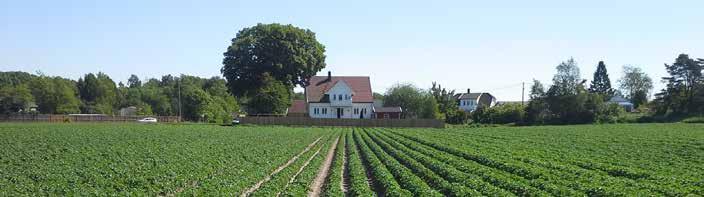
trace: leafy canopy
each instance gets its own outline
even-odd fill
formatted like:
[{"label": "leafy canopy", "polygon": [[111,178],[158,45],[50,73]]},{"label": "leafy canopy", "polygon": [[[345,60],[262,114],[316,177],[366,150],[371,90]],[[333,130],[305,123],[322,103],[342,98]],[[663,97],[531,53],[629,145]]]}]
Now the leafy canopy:
[{"label": "leafy canopy", "polygon": [[647,98],[651,91],[653,87],[653,83],[651,78],[638,67],[630,66],[623,66],[623,74],[622,78],[618,81],[620,85],[619,86],[620,92],[633,103],[635,108],[647,102]]},{"label": "leafy canopy", "polygon": [[275,24],[258,24],[252,27],[245,28],[238,32],[232,43],[224,54],[223,66],[221,72],[226,79],[231,92],[237,96],[253,96],[266,85],[264,73],[268,73],[274,80],[279,81],[286,87],[290,89],[297,85],[306,86],[310,78],[325,67],[325,47],[316,40],[315,33],[307,29],[303,29],[289,25]]}]

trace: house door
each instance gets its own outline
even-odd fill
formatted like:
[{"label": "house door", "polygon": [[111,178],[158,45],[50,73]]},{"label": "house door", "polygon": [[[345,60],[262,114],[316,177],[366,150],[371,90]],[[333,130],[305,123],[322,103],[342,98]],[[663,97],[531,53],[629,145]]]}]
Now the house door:
[{"label": "house door", "polygon": [[341,108],[337,108],[337,117],[338,119],[342,117],[341,116],[343,115],[343,109]]}]

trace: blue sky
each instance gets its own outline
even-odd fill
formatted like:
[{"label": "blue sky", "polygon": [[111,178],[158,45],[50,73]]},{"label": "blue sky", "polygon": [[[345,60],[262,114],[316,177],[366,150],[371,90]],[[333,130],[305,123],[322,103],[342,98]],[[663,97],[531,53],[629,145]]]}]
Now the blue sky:
[{"label": "blue sky", "polygon": [[579,64],[583,78],[591,79],[598,61],[605,61],[614,87],[621,74],[621,67],[627,64],[642,67],[656,82],[656,89],[662,88],[659,78],[666,74],[663,64],[672,62],[680,52],[704,59],[704,1],[601,1],[310,1],[132,1],[16,1],[0,0],[0,71],[17,70],[31,72],[40,71],[48,75],[56,75],[77,79],[85,73],[103,71],[118,81],[124,81],[133,73],[144,78],[180,73],[205,77],[220,76],[222,54],[238,30],[259,23],[275,23],[291,24],[316,31],[318,40],[326,46],[327,66],[319,75],[331,70],[334,75],[370,75],[374,92],[382,92],[396,82],[411,82],[427,89],[433,80],[451,89],[492,92],[501,100],[520,100],[520,83],[537,79],[549,84],[557,64],[573,56]]}]

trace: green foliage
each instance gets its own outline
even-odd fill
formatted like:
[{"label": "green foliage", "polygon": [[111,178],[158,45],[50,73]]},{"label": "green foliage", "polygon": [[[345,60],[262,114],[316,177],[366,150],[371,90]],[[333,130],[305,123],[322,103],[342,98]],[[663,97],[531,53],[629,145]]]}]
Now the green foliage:
[{"label": "green foliage", "polygon": [[[675,160],[680,161],[703,154],[694,147],[681,147],[680,143],[674,144],[665,142],[676,141],[690,143],[702,139],[701,128],[695,125],[679,124],[653,124],[623,125],[602,125],[530,127],[500,127],[468,129],[452,129],[436,132],[425,129],[402,129],[385,132],[387,136],[392,136],[394,141],[405,144],[409,148],[422,152],[426,155],[442,161],[464,172],[477,176],[493,185],[519,196],[576,196],[589,195],[602,196],[650,194],[671,195],[698,195],[704,192],[699,185],[700,178],[691,174],[701,174],[701,169],[692,168],[697,164],[690,162],[668,162]],[[682,155],[671,153],[674,148],[689,153]],[[652,139],[661,143],[653,143]],[[636,159],[633,154],[640,155]]]},{"label": "green foliage", "polygon": [[25,111],[29,110],[30,105],[33,103],[34,99],[29,88],[27,84],[9,85],[11,84],[0,84],[0,113],[5,114],[12,113],[16,113],[21,111]]},{"label": "green foliage", "polygon": [[230,95],[224,79],[217,77],[207,79],[198,77],[183,75],[179,77],[174,77],[170,75],[163,76],[161,80],[157,79],[149,79],[143,84],[136,75],[132,75],[129,80],[129,86],[125,86],[121,83],[116,87],[112,79],[103,73],[93,74],[87,74],[77,82],[59,77],[37,76],[20,72],[0,72],[0,113],[15,113],[22,109],[27,109],[35,103],[38,107],[39,113],[52,114],[91,113],[117,114],[119,109],[132,106],[137,107],[137,115],[179,116],[179,90],[183,93],[180,105],[184,110],[184,119],[192,121],[204,121],[214,123],[226,123],[231,121],[231,114],[240,110],[235,98]]},{"label": "green foliage", "polygon": [[472,114],[473,121],[477,123],[488,124],[498,124],[519,123],[523,123],[526,115],[526,108],[521,104],[515,104],[512,103],[508,104],[504,104],[489,108],[482,107],[478,107]]},{"label": "green foliage", "polygon": [[276,80],[272,77],[268,76],[266,73],[263,79],[263,84],[257,91],[256,89],[256,94],[252,96],[247,103],[247,111],[251,114],[284,114],[289,106],[291,105],[291,94],[292,90],[281,82]]},{"label": "green foliage", "polygon": [[651,78],[647,74],[643,72],[641,68],[632,66],[623,66],[623,76],[619,81],[620,87],[620,91],[624,94],[625,98],[629,98],[636,108],[646,103],[651,91],[653,87],[653,83]]},{"label": "green foliage", "polygon": [[437,102],[439,111],[441,114],[440,118],[445,119],[447,123],[456,122],[464,122],[464,120],[459,120],[457,119],[463,117],[458,114],[458,103],[454,96],[455,92],[454,90],[448,91],[440,85],[433,81],[430,93]]},{"label": "green foliage", "polygon": [[464,124],[468,123],[468,120],[470,120],[470,113],[465,111],[458,108],[456,109],[449,109],[447,113],[445,115],[446,117],[445,122],[451,124]]},{"label": "green foliage", "polygon": [[[324,187],[324,191],[321,196],[335,197],[336,196],[344,196],[344,192],[341,186],[343,185],[343,178],[345,178],[345,174],[344,170],[345,164],[344,158],[346,157],[347,148],[346,137],[346,133],[350,132],[343,132],[339,139],[334,151],[333,161],[329,170],[329,174],[326,178]],[[371,193],[370,191],[366,193]]]},{"label": "green foliage", "polygon": [[3,161],[0,165],[3,177],[0,181],[3,195],[14,196],[41,195],[46,196],[83,196],[95,194],[135,195],[139,196],[176,195],[240,194],[279,166],[285,163],[309,144],[330,131],[326,129],[312,128],[262,127],[248,127],[238,128],[204,125],[189,125],[93,124],[23,124],[8,123],[0,125],[0,151]]},{"label": "green foliage", "polygon": [[142,83],[140,79],[136,75],[132,74],[129,78],[127,82],[127,86],[130,88],[138,88],[142,86]]},{"label": "green foliage", "polygon": [[[327,183],[322,192],[324,196],[603,196],[625,196],[652,195],[672,196],[703,195],[704,191],[700,186],[702,170],[695,158],[704,157],[698,144],[704,137],[701,126],[694,124],[636,124],[521,127],[501,127],[433,129],[377,129],[356,130],[348,129],[277,127],[226,127],[203,125],[78,124],[0,124],[0,153],[3,159],[0,168],[10,178],[0,179],[4,194],[13,196],[34,195],[51,195],[68,196],[110,193],[121,195],[174,195],[242,194],[258,182],[263,181],[251,196],[306,196],[329,150],[335,150],[335,155]],[[337,149],[329,149],[343,130]],[[343,181],[347,183],[346,193],[338,188]],[[591,100],[598,102],[601,95],[593,94]],[[672,154],[673,149],[687,154]]]},{"label": "green foliage", "polygon": [[575,60],[572,57],[565,62],[561,62],[556,68],[557,72],[553,78],[553,84],[550,88],[549,92],[554,92],[551,94],[558,95],[576,95],[580,91],[578,88],[580,85],[582,80],[580,76],[580,71]]},{"label": "green foliage", "polygon": [[[338,136],[335,131],[335,134],[329,136],[321,140],[321,145],[318,152],[311,157],[307,157],[308,160],[304,164],[303,168],[294,168],[300,170],[294,176],[288,179],[289,181],[287,186],[282,187],[285,189],[280,193],[284,196],[306,196],[311,188],[311,184],[314,180],[318,174],[319,169],[326,157],[328,152],[334,141]],[[321,193],[324,188],[324,184],[322,189],[321,187]]]},{"label": "green foliage", "polygon": [[373,92],[373,99],[377,100],[381,100],[383,103],[384,99],[384,95],[380,93],[376,92]]},{"label": "green foliage", "polygon": [[605,65],[603,61],[599,61],[597,68],[594,74],[594,77],[589,88],[589,92],[604,95],[605,99],[609,99],[615,92],[613,88],[612,90],[611,84],[607,70]]},{"label": "green foliage", "polygon": [[305,96],[303,92],[294,92],[292,96],[292,99],[295,100],[305,100]]},{"label": "green foliage", "polygon": [[695,116],[697,117],[690,117],[683,120],[680,122],[687,123],[704,123],[704,117],[700,116]]},{"label": "green foliage", "polygon": [[575,61],[571,59],[566,62],[561,63],[557,68],[558,72],[553,79],[554,84],[545,92],[541,83],[536,80],[531,88],[531,100],[526,108],[525,119],[525,124],[572,124],[616,122],[623,110],[619,110],[605,102],[609,96],[610,87],[606,89],[606,82],[605,78],[606,72],[604,67],[603,72],[598,71],[594,74],[601,82],[592,85],[592,93],[587,91],[584,87],[583,82],[579,78],[579,74]]},{"label": "green foliage", "polygon": [[232,43],[224,54],[222,73],[227,80],[231,92],[237,96],[252,96],[260,93],[256,92],[267,86],[264,74],[280,82],[288,89],[292,89],[295,85],[306,86],[309,78],[325,67],[325,47],[317,41],[314,32],[289,25],[275,24],[258,24],[252,27],[245,28],[238,32]]},{"label": "green foliage", "polygon": [[671,114],[676,116],[690,114],[700,114],[704,113],[704,78],[701,73],[704,67],[704,62],[695,60],[691,58],[686,54],[680,54],[672,65],[665,64],[669,77],[663,77],[663,81],[667,81],[666,88],[662,92],[656,95],[657,109],[657,114]]},{"label": "green foliage", "polygon": [[533,80],[533,84],[531,87],[530,96],[530,100],[526,109],[526,123],[535,124],[539,125],[544,124],[550,119],[551,115],[548,109],[546,98],[546,94],[544,90],[544,87],[541,82],[537,80]]},{"label": "green foliage", "polygon": [[[359,131],[355,131],[353,134],[355,142],[359,148],[361,155],[362,159],[367,162],[369,174],[373,176],[375,180],[377,185],[383,193],[387,196],[410,196],[411,192],[407,189],[403,189],[395,179],[395,177],[392,173],[388,166],[382,162],[383,160],[377,156],[375,154],[365,140],[363,140]],[[397,170],[401,166],[395,166]]]},{"label": "green foliage", "polygon": [[402,118],[427,118],[434,119],[439,118],[442,116],[439,111],[439,107],[437,102],[434,97],[430,93],[419,88],[411,84],[397,84],[388,89],[384,97],[384,106],[391,107],[399,106],[403,109]]},{"label": "green foliage", "polygon": [[63,114],[80,113],[79,107],[80,105],[80,101],[77,96],[77,92],[75,82],[58,77],[39,76],[32,80],[29,85],[36,103],[41,113],[54,114]]},{"label": "green foliage", "polygon": [[77,86],[82,103],[81,111],[84,113],[113,114],[114,109],[118,106],[118,97],[116,84],[110,77],[100,71],[97,75],[90,73],[85,75],[83,78],[79,79],[76,85]]}]

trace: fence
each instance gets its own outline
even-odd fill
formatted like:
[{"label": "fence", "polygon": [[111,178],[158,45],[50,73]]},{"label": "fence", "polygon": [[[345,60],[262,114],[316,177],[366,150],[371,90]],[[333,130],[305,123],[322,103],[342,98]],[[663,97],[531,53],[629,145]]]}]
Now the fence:
[{"label": "fence", "polygon": [[337,126],[360,127],[421,127],[444,128],[445,124],[442,120],[430,119],[325,119],[305,117],[240,117],[240,123],[245,124],[272,125],[289,125],[312,126]]},{"label": "fence", "polygon": [[179,121],[179,116],[122,116],[100,115],[64,115],[42,114],[13,114],[11,115],[0,115],[0,121],[5,122],[135,122],[140,119],[148,117],[156,118],[158,122],[174,123]]}]

